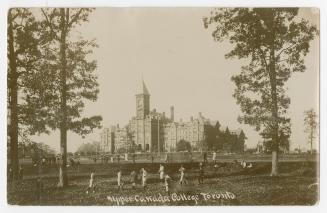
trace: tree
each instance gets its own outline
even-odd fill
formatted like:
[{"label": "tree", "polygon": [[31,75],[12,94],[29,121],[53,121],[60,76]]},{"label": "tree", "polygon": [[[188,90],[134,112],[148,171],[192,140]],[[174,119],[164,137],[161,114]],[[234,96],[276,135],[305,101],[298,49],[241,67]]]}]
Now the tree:
[{"label": "tree", "polygon": [[236,84],[236,88],[233,95],[240,107],[243,115],[239,117],[239,122],[251,125],[255,127],[257,131],[261,131],[270,136],[273,142],[272,159],[272,176],[278,175],[278,151],[280,132],[280,128],[288,125],[290,120],[287,116],[287,110],[291,100],[286,96],[284,85],[290,77],[292,72],[305,72],[304,57],[309,51],[309,43],[314,38],[317,33],[317,29],[306,20],[298,18],[298,8],[225,8],[213,10],[209,17],[204,18],[204,25],[206,29],[210,24],[215,24],[215,28],[212,35],[216,42],[220,42],[226,39],[233,45],[233,49],[224,56],[228,58],[249,59],[249,65],[242,67],[240,74],[232,77],[232,81]]},{"label": "tree", "polygon": [[[280,135],[279,140],[279,152],[285,153],[289,152],[290,143],[289,142],[289,136],[282,132]],[[268,139],[263,142],[263,148],[267,154],[272,152],[273,142],[271,139]]]},{"label": "tree", "polygon": [[189,142],[182,139],[183,140],[178,141],[176,145],[176,150],[177,152],[182,151],[191,151],[191,144]]},{"label": "tree", "polygon": [[59,180],[58,187],[66,187],[68,183],[66,168],[67,160],[67,131],[70,130],[83,136],[92,132],[94,128],[100,128],[101,116],[82,117],[82,113],[85,105],[84,100],[96,101],[98,92],[97,76],[93,75],[96,67],[96,60],[90,60],[88,57],[97,46],[95,42],[82,39],[80,36],[76,36],[75,28],[80,25],[88,21],[88,17],[92,9],[87,9],[52,8],[50,9],[41,9],[41,13],[43,19],[41,23],[43,37],[46,42],[43,48],[43,57],[44,59],[43,68],[36,73],[37,76],[29,80],[30,83],[26,100],[28,108],[24,109],[29,113],[26,119],[32,123],[33,121],[33,114],[38,113],[43,115],[42,120],[37,121],[44,129],[50,130],[60,129],[60,150],[62,159],[59,171]]},{"label": "tree", "polygon": [[231,135],[228,127],[227,126],[223,134],[223,144],[222,146],[224,151],[227,151],[228,153],[232,152],[232,135]]},{"label": "tree", "polygon": [[242,129],[238,136],[237,140],[237,144],[236,146],[237,152],[243,153],[244,151],[245,141],[247,138],[243,130]]},{"label": "tree", "polygon": [[304,112],[305,117],[304,120],[305,132],[308,133],[308,141],[310,144],[310,152],[312,155],[313,151],[313,143],[316,137],[318,124],[317,121],[317,115],[313,108]]},{"label": "tree", "polygon": [[207,126],[205,129],[206,133],[205,131],[206,138],[205,136],[205,143],[207,144],[208,148],[208,150],[211,150],[216,149],[217,135],[217,130],[215,126]]},{"label": "tree", "polygon": [[97,153],[99,149],[100,145],[100,143],[98,142],[95,142],[91,143],[86,143],[79,146],[77,150],[77,153]]},{"label": "tree", "polygon": [[7,78],[8,84],[8,115],[9,119],[8,124],[8,132],[9,144],[8,149],[10,149],[9,155],[14,178],[15,180],[18,176],[18,166],[19,162],[18,157],[18,146],[19,128],[23,128],[18,125],[23,123],[24,118],[21,114],[21,109],[24,104],[23,102],[19,103],[19,101],[23,94],[18,94],[25,85],[27,81],[27,76],[31,75],[31,70],[36,69],[38,60],[40,53],[38,49],[39,37],[38,28],[38,24],[30,10],[21,8],[13,8],[8,11],[8,26],[7,30],[8,36],[7,42],[8,48],[8,74]]}]

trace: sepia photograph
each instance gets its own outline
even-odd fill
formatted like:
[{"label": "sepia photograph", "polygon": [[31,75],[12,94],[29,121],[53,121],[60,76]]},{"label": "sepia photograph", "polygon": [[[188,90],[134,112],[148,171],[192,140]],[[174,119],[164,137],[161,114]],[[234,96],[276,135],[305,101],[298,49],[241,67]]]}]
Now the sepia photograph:
[{"label": "sepia photograph", "polygon": [[320,9],[313,7],[60,7],[11,7],[7,12],[7,60],[7,96],[7,137],[6,190],[7,204],[11,206],[265,206],[316,206],[320,199],[320,127]]}]

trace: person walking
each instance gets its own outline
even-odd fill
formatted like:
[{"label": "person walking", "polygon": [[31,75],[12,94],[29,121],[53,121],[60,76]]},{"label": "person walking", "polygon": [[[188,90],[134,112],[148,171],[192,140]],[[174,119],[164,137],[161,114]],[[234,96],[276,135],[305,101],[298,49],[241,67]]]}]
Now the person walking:
[{"label": "person walking", "polygon": [[20,164],[19,169],[19,174],[18,172],[19,176],[19,180],[23,180],[23,175],[24,171],[22,166]]},{"label": "person walking", "polygon": [[204,169],[202,163],[199,164],[198,179],[198,184],[203,184],[204,174]]},{"label": "person walking", "polygon": [[12,183],[14,178],[13,171],[12,167],[10,165],[9,169],[8,174],[9,172],[8,177],[9,183]]},{"label": "person walking", "polygon": [[158,170],[160,181],[164,181],[164,166],[161,164],[160,163],[159,172]]},{"label": "person walking", "polygon": [[143,189],[146,189],[147,187],[147,172],[143,167],[141,170],[142,179],[142,183]]},{"label": "person walking", "polygon": [[214,150],[212,158],[214,165],[216,162],[216,156],[217,154]]},{"label": "person walking", "polygon": [[94,184],[95,180],[95,172],[96,171],[92,170],[91,171],[90,177],[89,184],[88,188],[86,192],[87,194],[92,191],[94,194],[95,190],[95,182]]},{"label": "person walking", "polygon": [[36,180],[36,197],[39,202],[40,202],[41,198],[42,198],[43,186],[43,182],[41,176],[38,176]]},{"label": "person walking", "polygon": [[123,188],[122,176],[122,172],[120,168],[117,173],[117,182],[118,190],[122,190]]},{"label": "person walking", "polygon": [[117,162],[119,165],[120,161],[120,155],[118,153],[117,158]]},{"label": "person walking", "polygon": [[185,169],[182,164],[179,170],[180,174],[180,178],[179,182],[182,187],[183,183],[185,185],[186,184],[185,175]]},{"label": "person walking", "polygon": [[130,175],[131,177],[132,189],[135,189],[137,180],[137,172],[136,174],[135,170],[133,170]]},{"label": "person walking", "polygon": [[168,163],[169,163],[169,155],[170,154],[166,153],[165,162]]},{"label": "person walking", "polygon": [[167,173],[164,179],[165,183],[165,189],[168,196],[170,196],[170,191],[171,183],[171,179],[169,175]]},{"label": "person walking", "polygon": [[207,152],[204,152],[203,155],[203,163],[207,163]]}]

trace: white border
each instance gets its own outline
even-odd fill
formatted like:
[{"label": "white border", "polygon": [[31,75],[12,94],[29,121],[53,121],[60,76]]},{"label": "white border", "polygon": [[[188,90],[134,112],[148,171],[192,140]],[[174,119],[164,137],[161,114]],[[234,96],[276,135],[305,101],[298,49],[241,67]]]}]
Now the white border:
[{"label": "white border", "polygon": [[[327,48],[326,41],[327,11],[326,0],[298,0],[294,1],[276,0],[204,0],[200,1],[192,0],[114,0],[51,0],[1,0],[0,7],[0,61],[0,68],[1,72],[0,77],[0,95],[1,99],[0,106],[0,132],[1,143],[0,172],[1,176],[0,181],[0,204],[1,212],[17,212],[15,211],[34,212],[66,212],[77,211],[82,213],[94,210],[103,212],[114,211],[141,211],[145,213],[154,211],[158,212],[177,211],[190,211],[194,212],[203,211],[230,211],[234,212],[245,211],[250,211],[254,213],[261,213],[292,211],[299,213],[310,211],[319,212],[326,212],[327,208],[327,190],[326,186],[327,174],[326,170],[327,166],[326,124],[326,85],[327,79],[326,60],[327,56],[326,54]],[[11,7],[47,7],[53,7],[126,7],[130,6],[135,7],[192,7],[227,6],[231,7],[235,6],[250,7],[254,6],[259,7],[316,7],[320,8],[320,49],[321,53],[320,58],[320,137],[320,180],[321,186],[320,197],[320,201],[316,206],[310,207],[270,207],[266,206],[260,207],[181,207],[185,209],[177,207],[142,207],[135,209],[137,207],[34,207],[28,207],[8,206],[6,198],[7,193],[6,186],[6,154],[7,116],[6,112],[7,106],[6,93],[7,75],[6,77],[7,63],[6,30],[7,10]]]}]

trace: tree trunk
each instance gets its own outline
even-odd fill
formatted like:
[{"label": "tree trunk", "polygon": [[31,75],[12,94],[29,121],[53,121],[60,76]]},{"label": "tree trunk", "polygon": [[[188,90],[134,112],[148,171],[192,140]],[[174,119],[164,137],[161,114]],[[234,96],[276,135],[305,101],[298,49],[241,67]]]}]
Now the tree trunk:
[{"label": "tree trunk", "polygon": [[272,165],[271,176],[277,176],[278,174],[278,162],[279,140],[279,136],[278,105],[277,89],[276,74],[275,59],[274,28],[274,15],[272,10],[272,20],[271,25],[272,33],[270,47],[270,56],[269,73],[271,90],[272,106],[272,118],[273,122],[272,135]]},{"label": "tree trunk", "polygon": [[278,174],[278,161],[279,141],[279,136],[278,131],[279,133],[278,114],[277,96],[276,85],[276,74],[274,68],[276,66],[272,65],[271,64],[272,70],[270,71],[274,70],[271,75],[271,84],[272,104],[272,113],[273,123],[272,146],[272,167],[271,176],[277,176]]},{"label": "tree trunk", "polygon": [[66,81],[66,68],[67,64],[66,55],[66,25],[65,10],[66,9],[62,8],[60,9],[61,21],[60,27],[61,32],[60,43],[60,61],[61,65],[60,76],[60,85],[61,93],[60,108],[61,114],[60,129],[60,148],[62,159],[59,170],[59,180],[58,187],[65,187],[68,185],[67,168],[67,125],[66,98],[66,92],[67,88]]},{"label": "tree trunk", "polygon": [[310,152],[312,156],[313,153],[313,130],[311,130],[310,139]]},{"label": "tree trunk", "polygon": [[8,80],[9,98],[8,103],[9,105],[8,114],[10,118],[9,134],[10,146],[10,154],[11,168],[13,173],[13,177],[15,180],[18,176],[18,166],[19,162],[18,155],[18,97],[17,99],[18,93],[18,77],[16,59],[16,55],[14,47],[14,35],[10,10],[8,16],[9,25],[8,26],[8,57],[9,61]]}]

